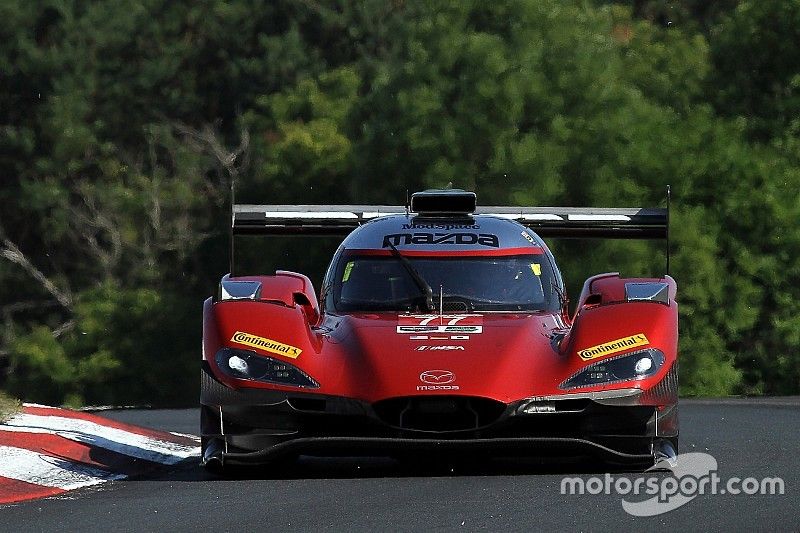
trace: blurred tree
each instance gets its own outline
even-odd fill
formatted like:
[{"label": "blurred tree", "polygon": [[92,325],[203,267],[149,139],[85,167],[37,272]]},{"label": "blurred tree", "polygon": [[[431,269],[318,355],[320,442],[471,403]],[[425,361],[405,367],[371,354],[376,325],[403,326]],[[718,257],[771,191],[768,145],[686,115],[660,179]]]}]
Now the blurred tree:
[{"label": "blurred tree", "polygon": [[800,51],[795,44],[800,41],[800,2],[774,0],[746,1],[741,2],[712,29],[712,51],[714,67],[709,96],[721,116],[743,117],[752,133],[759,141],[769,139],[792,125],[796,134],[800,109]]}]

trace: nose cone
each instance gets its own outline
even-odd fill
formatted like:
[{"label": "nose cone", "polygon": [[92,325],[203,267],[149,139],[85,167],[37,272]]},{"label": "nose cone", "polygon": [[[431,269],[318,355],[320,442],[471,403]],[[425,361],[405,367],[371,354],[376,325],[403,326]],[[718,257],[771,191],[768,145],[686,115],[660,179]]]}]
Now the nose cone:
[{"label": "nose cone", "polygon": [[342,338],[342,350],[348,353],[347,373],[361,398],[372,402],[388,398],[422,395],[463,395],[485,397],[506,403],[534,395],[551,393],[563,379],[564,359],[552,347],[548,336],[557,323],[552,315],[524,314],[444,315],[443,316],[417,315],[364,315],[347,317],[347,324],[342,325],[350,331]]}]

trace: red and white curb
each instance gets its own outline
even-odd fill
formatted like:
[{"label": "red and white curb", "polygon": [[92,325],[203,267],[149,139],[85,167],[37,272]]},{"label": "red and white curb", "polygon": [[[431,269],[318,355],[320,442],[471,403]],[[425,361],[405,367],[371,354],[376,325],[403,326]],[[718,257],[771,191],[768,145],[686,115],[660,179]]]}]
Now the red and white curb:
[{"label": "red and white curb", "polygon": [[20,412],[0,426],[0,504],[12,503],[35,498],[58,495],[70,490],[150,472],[199,455],[199,443],[197,437],[143,428],[118,422],[88,413],[31,404],[24,404]]}]

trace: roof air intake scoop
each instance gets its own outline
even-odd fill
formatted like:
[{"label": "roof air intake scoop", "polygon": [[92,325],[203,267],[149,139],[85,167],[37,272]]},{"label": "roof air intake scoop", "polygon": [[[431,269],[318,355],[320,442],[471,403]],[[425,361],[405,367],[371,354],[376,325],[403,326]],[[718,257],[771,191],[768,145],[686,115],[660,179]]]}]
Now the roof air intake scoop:
[{"label": "roof air intake scoop", "polygon": [[476,209],[476,193],[459,189],[430,189],[428,190],[414,193],[411,198],[411,212],[417,213],[424,216],[435,216],[468,215],[473,213]]}]

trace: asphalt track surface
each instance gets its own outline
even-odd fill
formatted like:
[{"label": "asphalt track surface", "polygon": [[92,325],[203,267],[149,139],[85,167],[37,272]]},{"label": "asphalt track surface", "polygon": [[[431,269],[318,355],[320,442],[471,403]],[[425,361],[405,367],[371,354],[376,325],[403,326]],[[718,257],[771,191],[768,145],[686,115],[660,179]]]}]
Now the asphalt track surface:
[{"label": "asphalt track surface", "polygon": [[[299,462],[279,469],[253,470],[236,479],[217,479],[192,461],[156,479],[132,479],[107,483],[97,488],[80,489],[65,496],[0,507],[0,531],[250,531],[274,529],[281,531],[384,531],[474,530],[511,531],[550,530],[593,531],[623,530],[800,531],[800,462],[797,455],[800,436],[800,398],[751,400],[697,400],[681,402],[681,452],[705,452],[717,458],[721,479],[781,477],[785,485],[784,495],[700,495],[674,511],[651,517],[634,517],[623,511],[620,495],[562,495],[560,489],[564,476],[579,476],[584,480],[603,475],[590,465],[570,464],[542,465],[535,461],[499,459],[479,464],[407,464],[379,458],[301,458]],[[154,428],[197,434],[197,410],[136,411],[104,412],[109,418]],[[615,477],[637,478],[638,474],[614,473]]]}]

